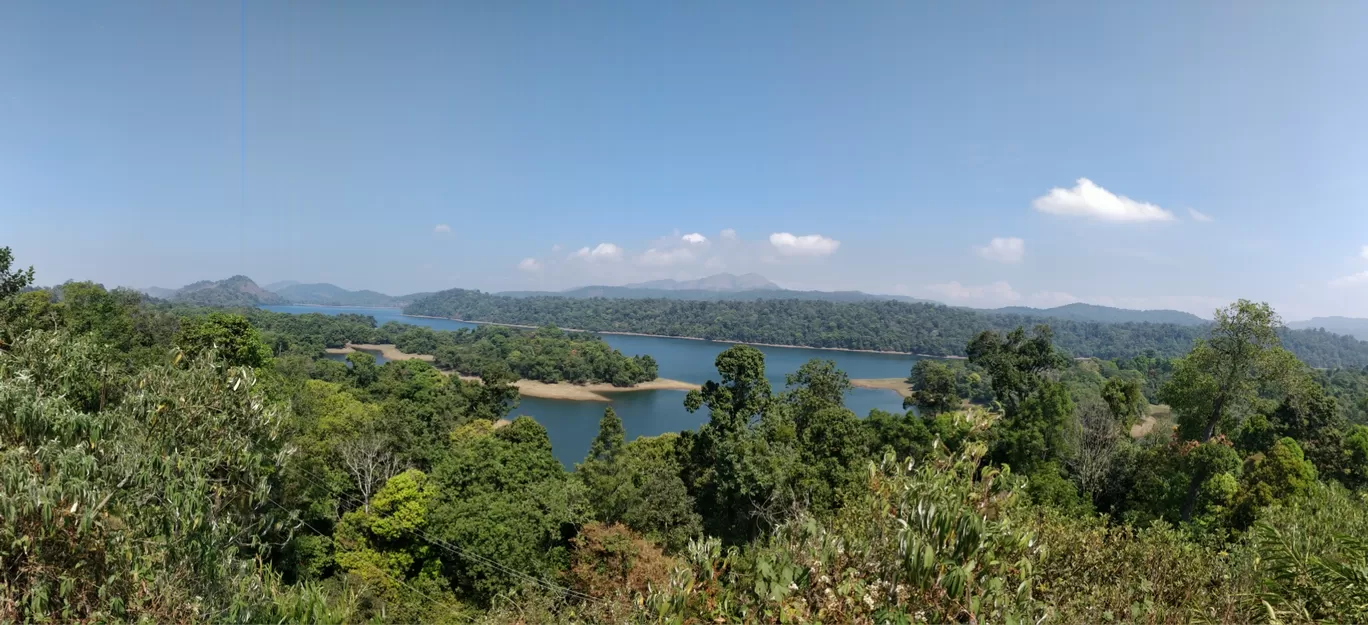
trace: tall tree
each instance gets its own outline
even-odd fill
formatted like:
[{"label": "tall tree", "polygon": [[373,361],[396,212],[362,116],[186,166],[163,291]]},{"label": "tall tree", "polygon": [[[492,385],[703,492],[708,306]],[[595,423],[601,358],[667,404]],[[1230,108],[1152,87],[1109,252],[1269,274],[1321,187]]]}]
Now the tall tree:
[{"label": "tall tree", "polygon": [[[1209,441],[1220,427],[1227,432],[1235,429],[1243,412],[1256,400],[1261,389],[1284,382],[1300,367],[1296,358],[1280,346],[1278,332],[1283,326],[1281,319],[1268,304],[1251,302],[1243,299],[1227,307],[1217,310],[1209,338],[1199,339],[1191,352],[1176,363],[1174,375],[1161,391],[1161,399],[1172,407],[1177,416],[1180,435],[1187,440]],[[1200,475],[1193,475],[1183,507],[1183,519],[1190,521],[1201,483]]]},{"label": "tall tree", "polygon": [[12,269],[13,255],[10,247],[1,247],[0,252],[0,299],[4,299],[17,293],[32,284],[34,277],[34,270],[32,266],[27,269]]}]

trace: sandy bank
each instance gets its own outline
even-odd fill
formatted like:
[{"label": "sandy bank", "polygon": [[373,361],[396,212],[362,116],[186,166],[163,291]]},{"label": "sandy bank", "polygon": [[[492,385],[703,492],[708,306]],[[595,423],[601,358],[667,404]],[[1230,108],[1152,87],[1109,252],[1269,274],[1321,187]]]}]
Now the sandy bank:
[{"label": "sandy bank", "polygon": [[395,345],[389,344],[356,344],[348,343],[346,349],[374,352],[379,352],[385,359],[393,361],[416,359],[430,362],[434,360],[434,356],[427,354],[409,354],[398,349]]},{"label": "sandy bank", "polygon": [[[617,387],[610,384],[600,383],[578,385],[566,382],[552,384],[539,381],[523,379],[514,383],[522,396],[573,401],[597,401],[606,402],[612,399],[607,394],[655,390],[677,390],[686,391],[702,388],[698,385],[675,380],[659,379],[638,384],[631,387]],[[478,376],[460,375],[460,379],[468,381],[480,381]]]},{"label": "sandy bank", "polygon": [[[598,334],[704,341],[728,344],[740,344],[756,346],[864,353],[870,353],[954,360],[968,360],[963,356],[942,356],[895,351],[824,347],[763,343],[696,337],[661,335],[629,332],[588,330],[572,328],[559,328],[569,332],[584,332]],[[449,320],[479,325],[487,325],[531,329],[535,329],[541,326],[468,320],[434,316],[403,314],[408,317]]]},{"label": "sandy bank", "polygon": [[904,397],[909,397],[911,394],[911,388],[904,378],[872,378],[870,379],[851,379],[850,382],[853,387],[862,388],[894,391]]}]

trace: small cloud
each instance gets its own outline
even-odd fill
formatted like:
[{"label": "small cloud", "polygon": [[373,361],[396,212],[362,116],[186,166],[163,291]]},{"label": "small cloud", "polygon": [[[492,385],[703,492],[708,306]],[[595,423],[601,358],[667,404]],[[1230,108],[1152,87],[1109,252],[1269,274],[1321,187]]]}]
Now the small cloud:
[{"label": "small cloud", "polygon": [[736,240],[738,237],[736,230],[730,228],[726,228],[721,231],[720,235],[722,239],[729,240]]},{"label": "small cloud", "polygon": [[1034,200],[1033,205],[1037,211],[1057,215],[1089,218],[1103,221],[1126,222],[1172,221],[1175,217],[1171,212],[1153,204],[1133,200],[1124,196],[1119,196],[1095,184],[1087,178],[1080,178],[1073,189],[1053,188],[1048,194]]},{"label": "small cloud", "polygon": [[529,272],[533,272],[541,270],[544,265],[534,258],[529,257],[524,259],[518,264],[518,269]]},{"label": "small cloud", "polygon": [[679,248],[672,250],[661,251],[654,248],[651,248],[637,258],[638,262],[644,265],[657,266],[665,266],[690,262],[694,260],[694,255],[692,251],[686,248]]},{"label": "small cloud", "polygon": [[584,247],[573,254],[572,256],[592,261],[599,260],[606,260],[613,261],[620,260],[622,253],[621,248],[612,243],[601,243],[594,248]]},{"label": "small cloud", "polygon": [[817,234],[797,236],[786,232],[770,234],[769,240],[772,246],[781,254],[797,256],[824,256],[832,254],[839,248],[840,242],[830,238]]},{"label": "small cloud", "polygon": [[682,241],[692,244],[705,244],[708,240],[705,236],[699,233],[691,233],[682,236]]},{"label": "small cloud", "polygon": [[998,237],[992,239],[988,245],[974,248],[981,257],[992,261],[1006,263],[1018,263],[1024,258],[1024,240],[1015,237],[1005,238]]},{"label": "small cloud", "polygon": [[1209,223],[1214,221],[1214,218],[1193,208],[1188,208],[1190,216],[1195,222]]},{"label": "small cloud", "polygon": [[558,244],[553,244],[550,249],[552,253],[560,252],[563,248],[560,244],[556,243]]},{"label": "small cloud", "polygon": [[433,232],[439,234],[446,234],[451,232],[450,226],[446,224],[439,224],[434,227]]},{"label": "small cloud", "polygon": [[1368,283],[1368,271],[1364,271],[1355,274],[1334,279],[1329,282],[1329,286],[1336,288],[1341,288],[1354,286],[1362,284]]},{"label": "small cloud", "polygon": [[1360,256],[1365,259],[1368,259],[1368,245],[1366,245],[1362,247],[1361,251]]}]

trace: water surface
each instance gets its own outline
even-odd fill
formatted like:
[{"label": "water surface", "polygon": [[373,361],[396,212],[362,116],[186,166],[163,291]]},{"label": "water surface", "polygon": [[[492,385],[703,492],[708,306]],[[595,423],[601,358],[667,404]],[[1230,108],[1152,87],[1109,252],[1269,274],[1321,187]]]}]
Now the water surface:
[{"label": "water surface", "polygon": [[[684,391],[659,390],[612,393],[610,402],[584,402],[523,397],[512,414],[532,416],[547,429],[556,457],[568,467],[582,460],[594,436],[605,407],[611,405],[622,419],[628,439],[696,428],[707,421],[706,410],[691,414],[683,408]],[[718,378],[714,364],[716,356],[732,344],[711,341],[603,334],[602,338],[611,346],[627,355],[649,354],[657,361],[660,377],[700,384]],[[783,389],[785,375],[793,372],[812,358],[832,360],[852,378],[906,377],[917,358],[911,355],[887,354],[765,346],[756,348],[765,354],[766,373],[776,392]],[[263,306],[268,310],[291,313],[358,314],[373,316],[379,324],[394,321],[446,330],[478,327],[474,324],[451,320],[405,316],[397,309],[298,306]],[[852,389],[845,397],[846,406],[862,417],[873,409],[902,412],[902,398],[893,391],[873,389]],[[376,354],[378,364],[385,361]]]}]

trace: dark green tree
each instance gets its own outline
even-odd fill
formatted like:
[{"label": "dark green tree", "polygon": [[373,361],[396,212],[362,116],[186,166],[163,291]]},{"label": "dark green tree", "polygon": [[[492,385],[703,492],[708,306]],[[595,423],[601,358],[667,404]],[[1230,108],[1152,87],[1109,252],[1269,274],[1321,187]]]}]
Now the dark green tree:
[{"label": "dark green tree", "polygon": [[0,301],[16,294],[33,283],[34,275],[34,270],[31,265],[27,270],[12,267],[13,263],[13,255],[10,247],[0,247]]},{"label": "dark green tree", "polygon": [[944,363],[928,359],[918,360],[912,369],[908,381],[911,388],[911,395],[904,400],[904,408],[914,407],[923,415],[931,416],[957,409],[961,403],[958,386],[958,377],[956,371]]}]

